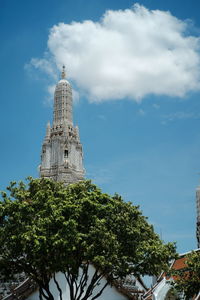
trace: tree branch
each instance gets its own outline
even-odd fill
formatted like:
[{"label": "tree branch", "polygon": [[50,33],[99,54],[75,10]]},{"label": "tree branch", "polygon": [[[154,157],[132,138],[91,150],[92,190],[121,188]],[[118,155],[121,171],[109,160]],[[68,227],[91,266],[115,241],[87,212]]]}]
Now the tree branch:
[{"label": "tree branch", "polygon": [[108,286],[109,282],[106,282],[102,289],[90,300],[94,300],[98,298],[102,293],[107,286]]},{"label": "tree branch", "polygon": [[98,276],[98,270],[96,270],[93,275],[89,285],[86,291],[85,295],[82,300],[87,300],[89,296],[90,297],[91,295],[93,290],[96,283],[102,275],[100,273]]},{"label": "tree branch", "polygon": [[[81,276],[80,282],[78,286],[78,289],[81,288],[80,289],[79,295],[76,300],[80,300],[80,298],[82,295],[84,291],[85,286],[87,285],[88,275],[89,263],[87,263],[85,268],[83,268],[83,272]],[[78,291],[77,289],[77,293]]]},{"label": "tree branch", "polygon": [[74,288],[72,283],[71,274],[69,272],[69,268],[67,272],[68,276],[67,276],[65,272],[64,275],[67,281],[70,291],[70,296],[71,300],[75,299],[74,298]]},{"label": "tree branch", "polygon": [[39,287],[39,299],[42,300],[43,300],[42,294],[41,287]]},{"label": "tree branch", "polygon": [[39,292],[40,294],[41,292],[41,298],[43,295],[44,298],[48,300],[49,298],[44,292],[42,287],[40,287]]},{"label": "tree branch", "polygon": [[54,272],[53,278],[57,288],[59,292],[60,298],[60,300],[62,300],[62,290],[59,285],[58,280],[57,282],[55,274]]}]

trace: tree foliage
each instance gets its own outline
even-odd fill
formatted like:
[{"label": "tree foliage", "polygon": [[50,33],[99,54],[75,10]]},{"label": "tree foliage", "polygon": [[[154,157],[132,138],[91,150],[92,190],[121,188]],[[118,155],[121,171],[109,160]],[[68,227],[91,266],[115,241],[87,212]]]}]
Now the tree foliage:
[{"label": "tree foliage", "polygon": [[[67,186],[48,179],[35,179],[29,178],[28,184],[12,182],[8,188],[9,193],[2,193],[2,199],[0,203],[0,270],[3,276],[7,278],[17,273],[24,272],[38,284],[40,292],[40,298],[53,299],[49,284],[53,278],[62,299],[62,292],[55,276],[57,272],[63,272],[69,286],[71,300],[85,300],[89,298],[93,300],[99,297],[108,283],[111,283],[118,278],[123,279],[127,274],[142,275],[155,275],[166,268],[170,259],[174,256],[175,250],[174,243],[163,244],[137,206],[124,202],[120,196],[116,195],[112,196],[102,193],[100,189],[89,181],[85,181]],[[88,275],[88,269],[91,264],[96,268],[91,279]],[[108,282],[98,290],[96,288],[105,275]]]},{"label": "tree foliage", "polygon": [[194,251],[187,255],[185,262],[185,268],[177,271],[173,272],[175,282],[174,286],[179,292],[183,292],[186,298],[186,299],[190,299],[194,296],[198,294],[200,291],[200,251],[196,252],[194,252]]}]

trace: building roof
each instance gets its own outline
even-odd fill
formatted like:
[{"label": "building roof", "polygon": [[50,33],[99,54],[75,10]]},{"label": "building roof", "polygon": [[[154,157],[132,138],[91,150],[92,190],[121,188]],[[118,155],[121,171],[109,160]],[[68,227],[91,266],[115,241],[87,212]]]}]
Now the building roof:
[{"label": "building roof", "polygon": [[[191,250],[190,252],[182,253],[184,254],[179,254],[179,256],[178,258],[173,260],[171,264],[170,269],[175,270],[181,270],[186,268],[187,267],[185,263],[186,259],[186,256],[192,252]],[[158,278],[157,281],[152,288],[151,288],[145,293],[144,298],[146,300],[152,300],[153,298],[153,294],[156,289],[162,280],[166,280],[166,274],[163,271]],[[200,291],[199,293],[194,300],[200,300]],[[174,276],[172,276],[167,278],[169,280],[173,280],[174,278]],[[200,248],[196,249],[192,251],[199,252],[200,250]]]}]

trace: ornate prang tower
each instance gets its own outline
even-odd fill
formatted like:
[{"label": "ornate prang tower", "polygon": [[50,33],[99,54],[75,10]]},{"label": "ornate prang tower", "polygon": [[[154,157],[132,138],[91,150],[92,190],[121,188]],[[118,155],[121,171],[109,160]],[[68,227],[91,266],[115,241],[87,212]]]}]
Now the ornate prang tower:
[{"label": "ornate prang tower", "polygon": [[60,181],[68,184],[83,180],[84,175],[82,146],[80,142],[78,126],[73,127],[72,112],[72,90],[70,85],[66,78],[65,67],[64,65],[61,76],[62,78],[56,85],[54,96],[54,103],[53,124],[51,129],[50,123],[47,124],[46,135],[42,146],[42,150],[40,172],[40,176],[51,178],[56,181]]},{"label": "ornate prang tower", "polygon": [[200,186],[198,186],[196,190],[196,200],[197,216],[196,231],[197,243],[197,247],[200,248]]}]

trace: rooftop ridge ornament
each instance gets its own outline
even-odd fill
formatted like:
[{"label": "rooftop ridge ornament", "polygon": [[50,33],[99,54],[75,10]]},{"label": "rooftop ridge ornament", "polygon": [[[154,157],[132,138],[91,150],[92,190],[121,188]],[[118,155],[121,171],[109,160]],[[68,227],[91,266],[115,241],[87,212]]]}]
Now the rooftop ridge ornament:
[{"label": "rooftop ridge ornament", "polygon": [[63,65],[62,70],[61,77],[62,79],[66,79],[65,65]]}]

